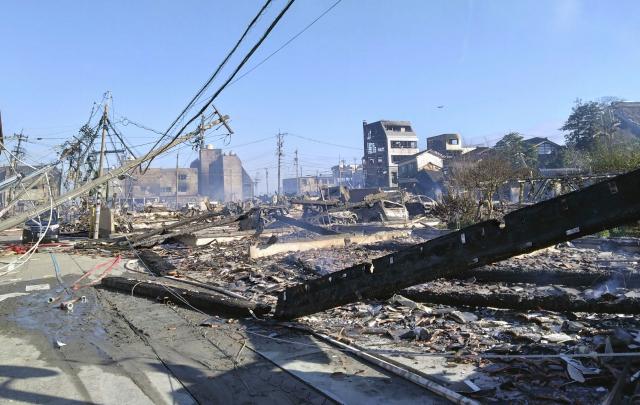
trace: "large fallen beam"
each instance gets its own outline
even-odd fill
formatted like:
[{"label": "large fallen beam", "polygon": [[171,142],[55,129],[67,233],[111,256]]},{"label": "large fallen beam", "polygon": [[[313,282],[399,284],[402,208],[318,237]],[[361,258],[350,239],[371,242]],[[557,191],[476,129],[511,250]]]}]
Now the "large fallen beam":
[{"label": "large fallen beam", "polygon": [[526,283],[540,285],[556,284],[567,286],[594,286],[605,281],[613,279],[619,282],[623,286],[630,288],[640,288],[640,272],[607,270],[597,271],[584,271],[568,270],[559,268],[549,269],[523,270],[516,268],[495,269],[489,268],[473,269],[454,275],[452,279],[466,280],[472,278],[477,282],[490,283]]},{"label": "large fallen beam", "polygon": [[455,289],[427,288],[418,287],[400,291],[401,295],[414,301],[433,304],[440,304],[452,306],[489,307],[493,308],[510,309],[521,311],[532,310],[545,310],[559,312],[616,313],[623,314],[640,314],[640,298],[622,296],[617,299],[612,300],[605,295],[600,299],[587,299],[569,294],[555,294],[536,295],[524,293],[504,292],[492,292],[488,294],[480,293],[472,289],[466,290]]},{"label": "large fallen beam", "polygon": [[374,234],[366,235],[341,234],[330,236],[326,236],[315,239],[310,239],[280,242],[264,246],[254,245],[250,246],[249,255],[252,259],[271,256],[277,254],[291,252],[298,252],[319,249],[339,248],[352,244],[370,244],[407,236],[411,234],[410,230],[393,231],[379,232]]},{"label": "large fallen beam", "polygon": [[106,277],[101,282],[101,287],[124,292],[128,294],[166,301],[183,306],[192,306],[202,311],[212,314],[228,316],[243,317],[254,315],[261,316],[269,313],[271,309],[270,305],[208,292],[206,293],[155,282],[119,277]]},{"label": "large fallen beam", "polygon": [[452,276],[466,270],[484,265],[631,222],[640,218],[640,170],[636,170],[599,183],[507,214],[502,224],[496,220],[485,221],[391,254],[288,288],[279,294],[275,315],[282,319],[291,319],[371,297],[387,296],[404,288],[442,277]]}]

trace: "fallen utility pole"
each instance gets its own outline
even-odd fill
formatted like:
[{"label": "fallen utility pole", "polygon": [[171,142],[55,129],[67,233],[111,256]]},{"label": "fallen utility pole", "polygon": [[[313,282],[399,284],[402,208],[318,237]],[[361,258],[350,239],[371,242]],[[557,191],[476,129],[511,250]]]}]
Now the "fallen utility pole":
[{"label": "fallen utility pole", "polygon": [[[166,151],[192,138],[200,132],[200,129],[186,134],[160,147],[150,151],[145,155],[137,159],[129,161],[120,167],[112,170],[104,175],[86,183],[58,197],[50,204],[40,205],[24,213],[0,222],[0,231],[2,231],[24,223],[25,221],[49,210],[51,206],[56,207],[64,203],[87,193],[91,190],[109,181],[124,175],[128,172],[146,161],[154,158]],[[215,120],[206,125],[204,129],[208,129],[222,122],[229,117],[225,116],[220,119]]]},{"label": "fallen utility pole", "polygon": [[225,296],[214,293],[205,293],[195,290],[187,289],[161,283],[121,277],[107,277],[101,280],[101,287],[125,292],[127,294],[169,301],[182,306],[192,306],[200,310],[208,313],[229,316],[247,317],[252,315],[261,316],[269,313],[271,309],[269,305],[252,301]]},{"label": "fallen utility pole", "polygon": [[275,316],[282,319],[292,319],[367,298],[390,296],[401,289],[426,282],[437,278],[455,275],[467,270],[502,260],[631,222],[640,218],[640,169],[639,169],[576,191],[506,214],[503,223],[496,220],[484,221],[437,238],[385,256],[286,289],[279,294]]}]

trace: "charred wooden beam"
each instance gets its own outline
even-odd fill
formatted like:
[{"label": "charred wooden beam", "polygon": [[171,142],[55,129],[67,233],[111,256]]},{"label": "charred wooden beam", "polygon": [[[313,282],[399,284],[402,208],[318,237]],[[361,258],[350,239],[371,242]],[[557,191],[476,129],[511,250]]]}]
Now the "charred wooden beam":
[{"label": "charred wooden beam", "polygon": [[156,282],[120,277],[106,277],[101,282],[101,287],[124,292],[128,294],[172,302],[182,306],[192,306],[204,312],[219,315],[239,317],[245,317],[253,315],[261,316],[269,313],[271,309],[270,305],[208,292],[206,293]]},{"label": "charred wooden beam", "polygon": [[166,240],[174,237],[192,233],[209,228],[226,225],[239,221],[249,216],[254,210],[250,210],[249,212],[222,219],[216,221],[199,224],[190,225],[185,228],[176,230],[170,233],[160,235],[156,235],[143,239],[139,239],[131,245],[134,247],[150,247],[158,243],[160,243]]},{"label": "charred wooden beam", "polygon": [[197,222],[203,221],[220,215],[219,213],[209,212],[205,213],[197,216],[186,218],[176,222],[170,224],[164,225],[156,229],[151,230],[143,234],[138,235],[134,235],[129,238],[132,242],[138,242],[136,241],[147,239],[156,235],[164,234],[173,229],[179,228],[188,225],[192,223]]},{"label": "charred wooden beam", "polygon": [[435,304],[441,304],[451,306],[487,307],[518,310],[518,311],[535,310],[545,310],[559,312],[617,313],[624,314],[640,314],[640,299],[624,296],[614,300],[607,300],[606,295],[600,299],[584,299],[567,294],[555,295],[530,295],[525,293],[501,292],[493,292],[489,294],[484,294],[471,290],[467,291],[423,288],[401,290],[401,295],[414,301]]},{"label": "charred wooden beam", "polygon": [[147,268],[157,276],[162,276],[168,273],[168,272],[176,270],[176,267],[164,258],[155,252],[151,250],[147,249],[142,249],[138,251],[138,255],[139,259],[143,262],[144,266]]},{"label": "charred wooden beam", "polygon": [[631,222],[640,218],[640,170],[636,170],[608,180],[507,214],[502,224],[496,220],[484,221],[440,237],[388,255],[286,289],[279,294],[275,315],[282,319],[290,319],[310,314],[366,298],[389,295],[404,288],[442,277],[450,276],[484,265]]},{"label": "charred wooden beam", "polygon": [[640,272],[626,272],[610,270],[594,271],[585,271],[567,270],[559,268],[550,269],[523,270],[513,267],[512,268],[500,269],[485,268],[471,269],[454,275],[448,279],[466,280],[471,278],[478,282],[489,283],[524,283],[540,285],[556,284],[575,287],[584,286],[594,286],[604,281],[613,279],[620,281],[620,284],[628,288],[640,288]]}]

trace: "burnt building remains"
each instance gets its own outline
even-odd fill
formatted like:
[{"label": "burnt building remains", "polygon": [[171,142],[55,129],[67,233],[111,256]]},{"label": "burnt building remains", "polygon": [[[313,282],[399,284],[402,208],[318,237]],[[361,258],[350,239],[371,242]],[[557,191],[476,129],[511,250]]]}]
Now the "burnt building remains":
[{"label": "burnt building remains", "polygon": [[220,149],[216,149],[211,145],[207,145],[199,151],[199,158],[193,161],[188,168],[151,168],[132,182],[131,193],[135,200],[153,200],[174,202],[176,197],[176,186],[178,199],[183,202],[194,201],[205,197],[217,202],[239,201],[253,197],[253,184],[252,180],[243,167],[240,158],[234,153],[225,153]]},{"label": "burnt building remains", "polygon": [[371,123],[363,122],[364,157],[363,162],[365,177],[365,183],[367,187],[398,187],[398,163],[408,156],[418,153],[418,138],[409,121],[395,121],[382,120]]}]

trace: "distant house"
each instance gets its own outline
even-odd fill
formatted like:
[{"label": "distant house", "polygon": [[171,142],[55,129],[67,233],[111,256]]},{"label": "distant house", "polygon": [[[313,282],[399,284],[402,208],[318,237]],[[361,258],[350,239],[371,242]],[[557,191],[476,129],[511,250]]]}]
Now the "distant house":
[{"label": "distant house", "polygon": [[407,157],[398,163],[398,171],[399,183],[402,184],[406,179],[413,178],[417,175],[418,171],[425,169],[435,171],[441,170],[443,167],[443,157],[439,153],[428,150],[422,151]]},{"label": "distant house", "polygon": [[560,159],[560,152],[563,146],[551,141],[545,137],[533,137],[523,141],[524,144],[535,149],[538,159],[538,168],[546,168],[555,167],[561,164]]},{"label": "distant house", "polygon": [[442,176],[441,171],[444,164],[444,156],[437,152],[429,150],[425,150],[407,157],[398,163],[398,178],[399,186],[408,191],[419,194],[427,195],[431,197],[437,196],[441,187],[437,183],[441,180]]},{"label": "distant house", "polygon": [[448,134],[443,134],[434,136],[427,138],[427,149],[438,152],[447,158],[452,158],[469,152],[475,149],[474,147],[464,147],[461,134],[453,133]]}]

